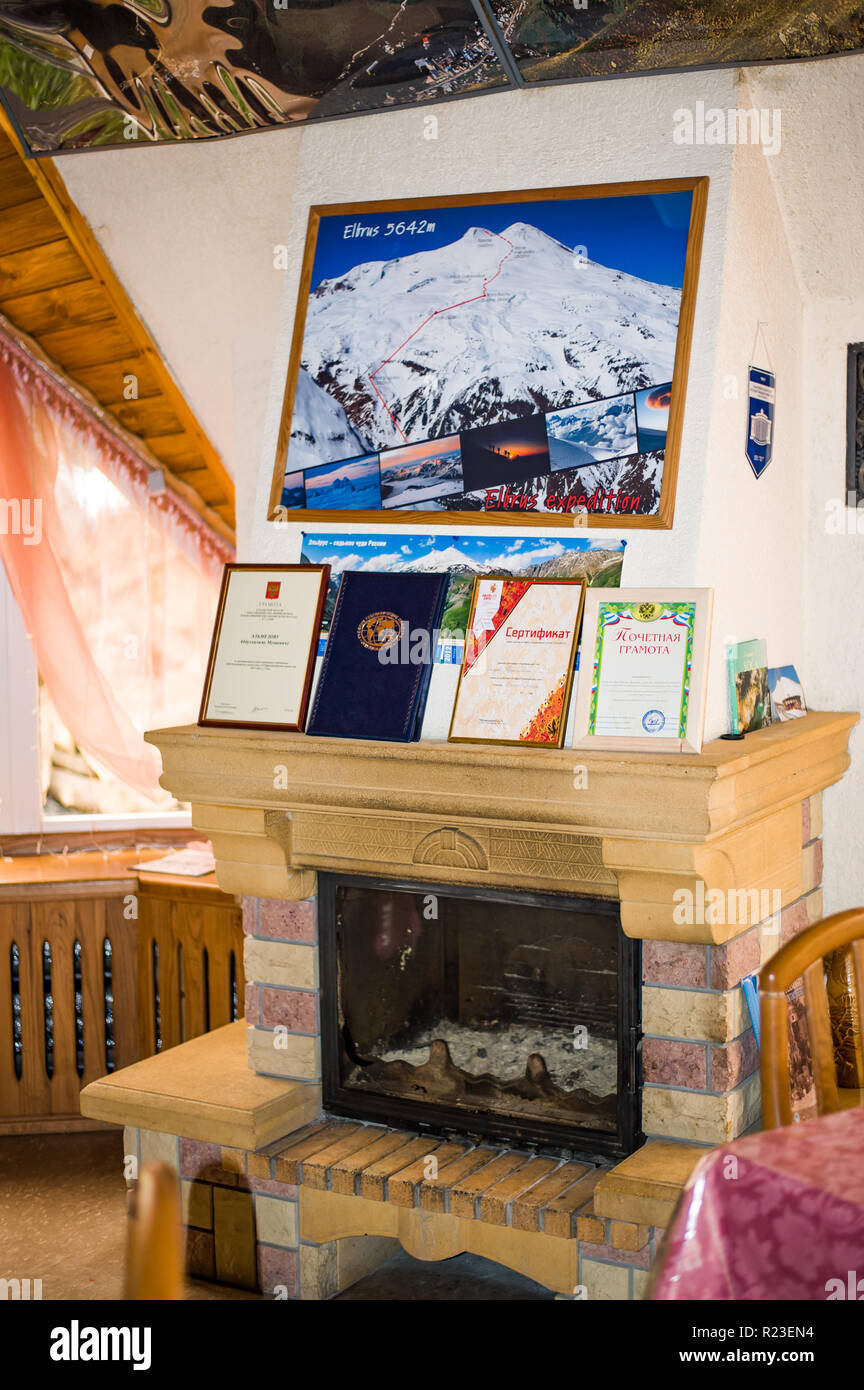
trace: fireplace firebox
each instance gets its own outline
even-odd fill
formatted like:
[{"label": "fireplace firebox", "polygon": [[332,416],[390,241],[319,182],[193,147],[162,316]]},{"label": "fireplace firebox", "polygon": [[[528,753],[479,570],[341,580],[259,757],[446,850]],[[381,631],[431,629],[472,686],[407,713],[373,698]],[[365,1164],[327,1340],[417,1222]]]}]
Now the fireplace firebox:
[{"label": "fireplace firebox", "polygon": [[624,1156],[640,1145],[640,944],[622,933],[617,903],[595,898],[480,889],[321,873],[319,877],[319,906],[324,1110],[434,1134],[501,1140],[579,1156]]}]

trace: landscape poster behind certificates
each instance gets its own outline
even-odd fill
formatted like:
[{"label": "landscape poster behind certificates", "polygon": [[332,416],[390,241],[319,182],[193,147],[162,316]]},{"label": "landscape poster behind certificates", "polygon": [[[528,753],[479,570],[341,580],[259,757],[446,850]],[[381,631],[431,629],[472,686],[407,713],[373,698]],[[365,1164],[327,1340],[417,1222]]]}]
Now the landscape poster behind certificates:
[{"label": "landscape poster behind certificates", "polygon": [[270,518],[366,520],[516,523],[671,526],[707,179],[676,180],[317,208],[311,210],[271,500]]}]

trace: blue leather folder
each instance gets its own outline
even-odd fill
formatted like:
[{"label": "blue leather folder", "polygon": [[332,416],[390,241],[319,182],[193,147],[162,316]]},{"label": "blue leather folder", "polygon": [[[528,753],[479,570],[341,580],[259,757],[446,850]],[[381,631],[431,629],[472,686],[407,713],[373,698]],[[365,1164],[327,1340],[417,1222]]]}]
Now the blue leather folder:
[{"label": "blue leather folder", "polygon": [[436,638],[450,577],[444,574],[346,572],[342,575],[307,733],[311,735],[409,742],[418,739],[435,653]]}]

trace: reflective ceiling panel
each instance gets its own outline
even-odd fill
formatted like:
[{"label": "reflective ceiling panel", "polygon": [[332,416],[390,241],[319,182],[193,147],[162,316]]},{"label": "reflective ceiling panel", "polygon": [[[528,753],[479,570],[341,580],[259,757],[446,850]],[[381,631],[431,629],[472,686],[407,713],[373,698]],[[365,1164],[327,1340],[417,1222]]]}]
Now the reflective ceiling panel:
[{"label": "reflective ceiling panel", "polygon": [[70,3],[0,1],[0,86],[8,109],[34,153],[152,141],[173,141],[231,134],[315,118],[341,116],[411,103],[422,104],[508,83],[494,49],[469,0],[286,0],[282,3],[182,0],[74,0]]},{"label": "reflective ceiling panel", "polygon": [[716,0],[603,0],[488,0],[525,83],[618,76],[630,73],[818,57],[864,48],[864,5],[854,0]]},{"label": "reflective ceiling panel", "polygon": [[0,0],[0,95],[32,153],[48,154],[92,147],[207,138],[412,104],[428,106],[440,100],[509,86],[828,55],[864,49],[864,4],[843,0],[590,0],[278,0],[33,0]]}]

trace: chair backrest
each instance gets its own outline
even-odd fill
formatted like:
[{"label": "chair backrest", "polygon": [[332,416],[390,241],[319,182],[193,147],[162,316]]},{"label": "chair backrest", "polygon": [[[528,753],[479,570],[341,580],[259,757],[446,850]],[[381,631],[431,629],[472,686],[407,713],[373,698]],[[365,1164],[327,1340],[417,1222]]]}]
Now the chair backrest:
[{"label": "chair backrest", "polygon": [[130,1218],[126,1276],[126,1298],[134,1301],[183,1300],[183,1245],[178,1174],[165,1163],[153,1161],[142,1166],[135,1194],[135,1216]]},{"label": "chair backrest", "polygon": [[790,1092],[788,1010],[787,991],[799,977],[803,979],[805,1006],[818,1111],[822,1114],[837,1111],[841,1106],[838,1088],[831,1021],[825,982],[824,957],[845,946],[852,946],[855,983],[859,1007],[864,1007],[864,907],[838,913],[807,929],[789,941],[763,967],[759,974],[761,1032],[761,1066],[763,1125],[767,1129],[792,1123],[793,1113]]}]

